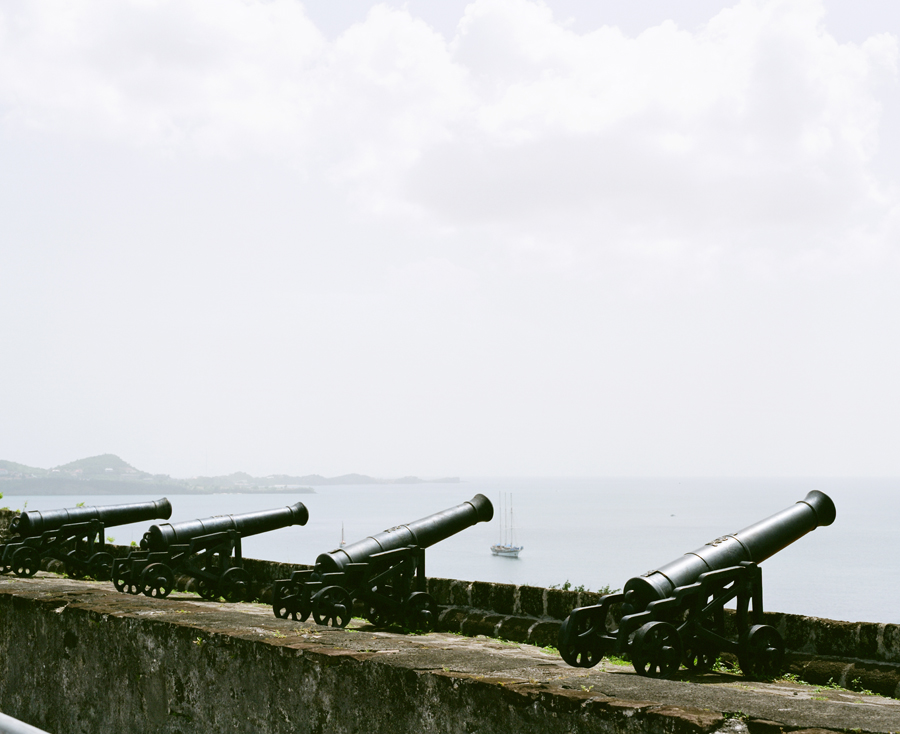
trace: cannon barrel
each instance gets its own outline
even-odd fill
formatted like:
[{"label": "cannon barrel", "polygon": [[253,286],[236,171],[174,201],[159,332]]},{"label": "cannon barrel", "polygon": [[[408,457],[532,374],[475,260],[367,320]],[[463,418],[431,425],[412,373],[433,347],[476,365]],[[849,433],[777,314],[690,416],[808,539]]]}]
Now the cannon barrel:
[{"label": "cannon barrel", "polygon": [[168,523],[151,526],[144,535],[141,546],[151,551],[165,551],[170,545],[187,543],[194,538],[215,533],[236,530],[244,537],[262,533],[293,525],[305,525],[309,519],[308,510],[302,502],[293,505],[275,509],[235,515],[224,515],[172,524]]},{"label": "cannon barrel", "polygon": [[624,589],[625,601],[635,609],[643,609],[651,602],[668,597],[675,588],[692,584],[704,573],[738,565],[743,562],[760,563],[818,527],[830,525],[836,519],[836,509],[831,499],[822,492],[813,490],[805,498],[788,508],[733,534],[720,537],[668,564],[626,582]]},{"label": "cannon barrel", "polygon": [[107,527],[111,527],[155,519],[168,519],[172,512],[172,506],[166,498],[155,501],[118,505],[82,507],[44,511],[30,511],[21,513],[11,524],[11,531],[22,536],[31,536],[58,529],[64,525],[95,520],[99,520]]},{"label": "cannon barrel", "polygon": [[414,545],[423,548],[429,547],[477,523],[490,521],[493,516],[493,507],[489,499],[480,493],[470,500],[459,505],[428,516],[405,525],[400,525],[328,553],[317,556],[315,568],[318,573],[338,572],[344,570],[348,564],[365,562],[374,554]]}]

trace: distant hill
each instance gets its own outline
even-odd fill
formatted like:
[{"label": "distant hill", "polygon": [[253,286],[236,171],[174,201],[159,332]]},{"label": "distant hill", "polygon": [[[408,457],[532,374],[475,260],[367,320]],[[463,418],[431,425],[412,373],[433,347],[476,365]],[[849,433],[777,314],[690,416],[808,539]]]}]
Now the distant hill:
[{"label": "distant hill", "polygon": [[319,475],[296,476],[280,474],[256,478],[242,471],[223,476],[176,479],[164,474],[152,474],[139,470],[113,454],[104,454],[75,461],[49,469],[31,467],[10,461],[0,460],[0,493],[9,495],[144,494],[159,493],[178,494],[205,494],[223,492],[246,493],[262,492],[311,493],[314,486],[447,483],[459,483],[458,477],[429,480],[408,476],[397,479],[379,479],[359,474],[348,474],[330,478]]},{"label": "distant hill", "polygon": [[148,473],[139,471],[114,454],[104,454],[71,462],[51,469],[51,473],[60,473],[76,476],[80,475],[86,478],[117,477],[124,476],[138,478],[144,478],[152,476]]},{"label": "distant hill", "polygon": [[49,473],[48,470],[32,467],[5,460],[0,460],[0,476],[22,474],[34,476],[43,476]]}]

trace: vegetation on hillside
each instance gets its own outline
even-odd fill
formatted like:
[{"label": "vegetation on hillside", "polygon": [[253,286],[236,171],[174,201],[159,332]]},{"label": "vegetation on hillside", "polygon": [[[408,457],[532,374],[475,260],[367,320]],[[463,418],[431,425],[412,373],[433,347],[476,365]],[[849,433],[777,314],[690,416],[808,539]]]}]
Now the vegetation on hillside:
[{"label": "vegetation on hillside", "polygon": [[29,466],[6,460],[0,460],[0,474],[31,476],[44,476],[48,474],[49,470]]}]

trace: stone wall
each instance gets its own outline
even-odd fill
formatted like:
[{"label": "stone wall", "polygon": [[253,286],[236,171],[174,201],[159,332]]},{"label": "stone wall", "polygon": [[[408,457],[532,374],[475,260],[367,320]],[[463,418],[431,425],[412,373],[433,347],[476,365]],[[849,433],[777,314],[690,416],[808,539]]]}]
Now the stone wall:
[{"label": "stone wall", "polygon": [[19,514],[19,512],[5,508],[0,510],[0,542],[8,538],[9,534],[9,526],[14,518]]},{"label": "stone wall", "polygon": [[551,650],[453,634],[407,635],[354,620],[347,630],[277,619],[267,605],[212,603],[184,593],[161,599],[119,594],[107,583],[80,581],[43,574],[31,579],[0,578],[0,710],[54,734],[205,734],[212,732],[267,734],[337,734],[415,732],[419,734],[750,734],[820,734],[854,730],[880,734],[896,732],[900,701],[836,691],[824,691],[793,683],[757,683],[731,675],[715,674],[671,680],[645,678],[614,664],[605,662],[590,670],[568,667]]},{"label": "stone wall", "polygon": [[[786,670],[809,682],[822,685],[833,683],[852,689],[867,689],[883,695],[897,696],[900,691],[900,625],[863,622],[852,623],[767,611],[764,621],[777,629],[784,639],[788,653]],[[428,578],[428,591],[442,608],[436,629],[471,636],[481,635],[541,646],[556,647],[559,627],[572,609],[597,603],[601,595],[596,593],[483,582]],[[303,565],[277,563],[256,559],[245,559],[245,567],[254,579],[256,586],[256,600],[271,604],[271,583],[277,579],[289,578],[293,571],[311,568]],[[177,588],[193,591],[193,580],[179,577]],[[360,607],[355,613],[361,617],[366,611]]]},{"label": "stone wall", "polygon": [[[768,611],[765,621],[780,631],[788,651],[788,671],[812,683],[823,684],[833,682],[848,688],[864,688],[886,695],[896,695],[900,681],[900,625],[869,622],[844,622]],[[482,635],[542,646],[556,646],[559,626],[572,609],[597,603],[600,597],[598,593],[484,582],[429,578],[428,589],[442,609],[436,628],[441,631],[454,632],[470,636]],[[271,604],[271,586],[273,581],[290,577],[292,571],[311,568],[304,565],[280,563],[255,559],[244,559],[244,565],[254,579],[256,600]],[[194,591],[193,579],[182,577],[177,579],[178,590]],[[44,562],[44,570],[63,572],[63,565],[54,561]],[[113,546],[109,549],[117,556],[125,556],[131,549],[124,546]],[[0,529],[11,520],[13,513],[0,511]]]},{"label": "stone wall", "polygon": [[[460,734],[508,731],[548,734],[618,732],[633,734],[666,731],[703,734],[722,722],[722,715],[697,713],[701,726],[672,715],[659,705],[608,706],[601,712],[596,704],[585,705],[584,696],[513,689],[485,679],[396,663],[400,641],[391,640],[387,654],[349,649],[314,641],[293,623],[231,605],[225,610],[173,600],[154,600],[117,594],[74,589],[0,592],[0,700],[5,711],[56,734],[81,734],[241,732],[256,734],[303,732],[339,734],[409,732]],[[348,637],[350,632],[334,631],[329,637]]]},{"label": "stone wall", "polygon": [[[555,646],[559,627],[572,609],[597,603],[601,596],[596,593],[474,581],[428,578],[428,591],[442,608],[438,629],[470,635],[483,635],[543,646]],[[851,662],[865,662],[900,667],[900,625],[866,622],[846,622],[767,611],[765,621],[780,631],[788,649],[799,660],[836,660],[844,668]],[[274,580],[288,578],[294,570],[310,569],[305,565],[277,563],[254,559],[245,559],[245,567],[255,580],[258,601],[271,604],[271,585]],[[193,581],[180,577],[177,586],[184,590],[193,590]],[[842,674],[830,675],[837,683]],[[837,668],[825,666],[832,674]]]}]

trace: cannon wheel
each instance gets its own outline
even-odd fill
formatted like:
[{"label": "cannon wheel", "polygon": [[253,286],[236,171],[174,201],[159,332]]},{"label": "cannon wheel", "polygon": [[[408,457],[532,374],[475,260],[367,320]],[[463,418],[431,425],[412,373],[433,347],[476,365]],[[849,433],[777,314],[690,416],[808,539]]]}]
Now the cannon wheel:
[{"label": "cannon wheel", "polygon": [[245,569],[238,567],[233,567],[226,570],[222,577],[219,586],[221,595],[229,602],[241,602],[249,600],[251,593],[251,578],[249,573]]},{"label": "cannon wheel", "polygon": [[143,588],[143,592],[146,596],[156,598],[165,598],[170,594],[174,587],[174,575],[171,569],[165,563],[152,563],[145,568],[141,575],[141,584]]},{"label": "cannon wheel", "polygon": [[113,584],[117,591],[134,595],[138,595],[143,591],[143,587],[131,581],[131,573],[129,569],[116,568],[114,565],[112,577]]},{"label": "cannon wheel", "polygon": [[277,582],[273,587],[273,611],[276,617],[282,619],[290,619],[294,621],[304,621],[310,616],[312,609],[310,596],[304,583],[292,582],[281,583]]},{"label": "cannon wheel", "polygon": [[699,641],[695,640],[686,645],[683,654],[683,662],[686,668],[692,671],[700,673],[709,671],[714,664],[717,657],[717,652],[707,645]]},{"label": "cannon wheel", "polygon": [[667,677],[676,673],[680,666],[682,658],[682,646],[679,633],[674,626],[666,622],[657,621],[647,623],[638,629],[632,642],[631,654],[633,666],[638,674],[649,677]]},{"label": "cannon wheel", "polygon": [[783,639],[776,629],[767,625],[753,625],[739,646],[738,657],[741,668],[745,676],[752,678],[771,678],[781,672],[785,652]]},{"label": "cannon wheel", "polygon": [[108,581],[111,577],[113,562],[113,558],[111,554],[106,552],[97,552],[89,560],[89,572],[92,577],[99,581]]},{"label": "cannon wheel", "polygon": [[438,611],[438,605],[432,596],[425,592],[414,592],[407,599],[404,606],[404,615],[407,628],[414,631],[429,632],[433,630]]},{"label": "cannon wheel", "polygon": [[345,589],[339,586],[329,586],[320,590],[312,599],[313,617],[316,624],[344,628],[350,621],[353,605],[352,597]]},{"label": "cannon wheel", "polygon": [[77,549],[73,549],[66,554],[65,570],[67,575],[71,578],[79,580],[85,578],[85,570],[82,563],[80,561],[80,555]]},{"label": "cannon wheel", "polygon": [[367,617],[369,622],[377,627],[383,627],[389,625],[392,618],[389,610],[380,604],[373,604],[369,606]]},{"label": "cannon wheel", "polygon": [[558,647],[561,655],[565,662],[574,667],[590,668],[598,664],[605,653],[605,647],[594,631],[590,617],[583,615],[574,617],[570,615],[561,625],[558,634]]},{"label": "cannon wheel", "polygon": [[219,596],[218,587],[219,585],[217,580],[211,580],[203,578],[197,579],[196,589],[201,598],[205,600],[214,600]]},{"label": "cannon wheel", "polygon": [[33,577],[39,569],[40,565],[40,559],[39,555],[34,549],[27,547],[23,547],[16,550],[12,559],[12,568],[16,575],[20,577],[27,578]]}]

